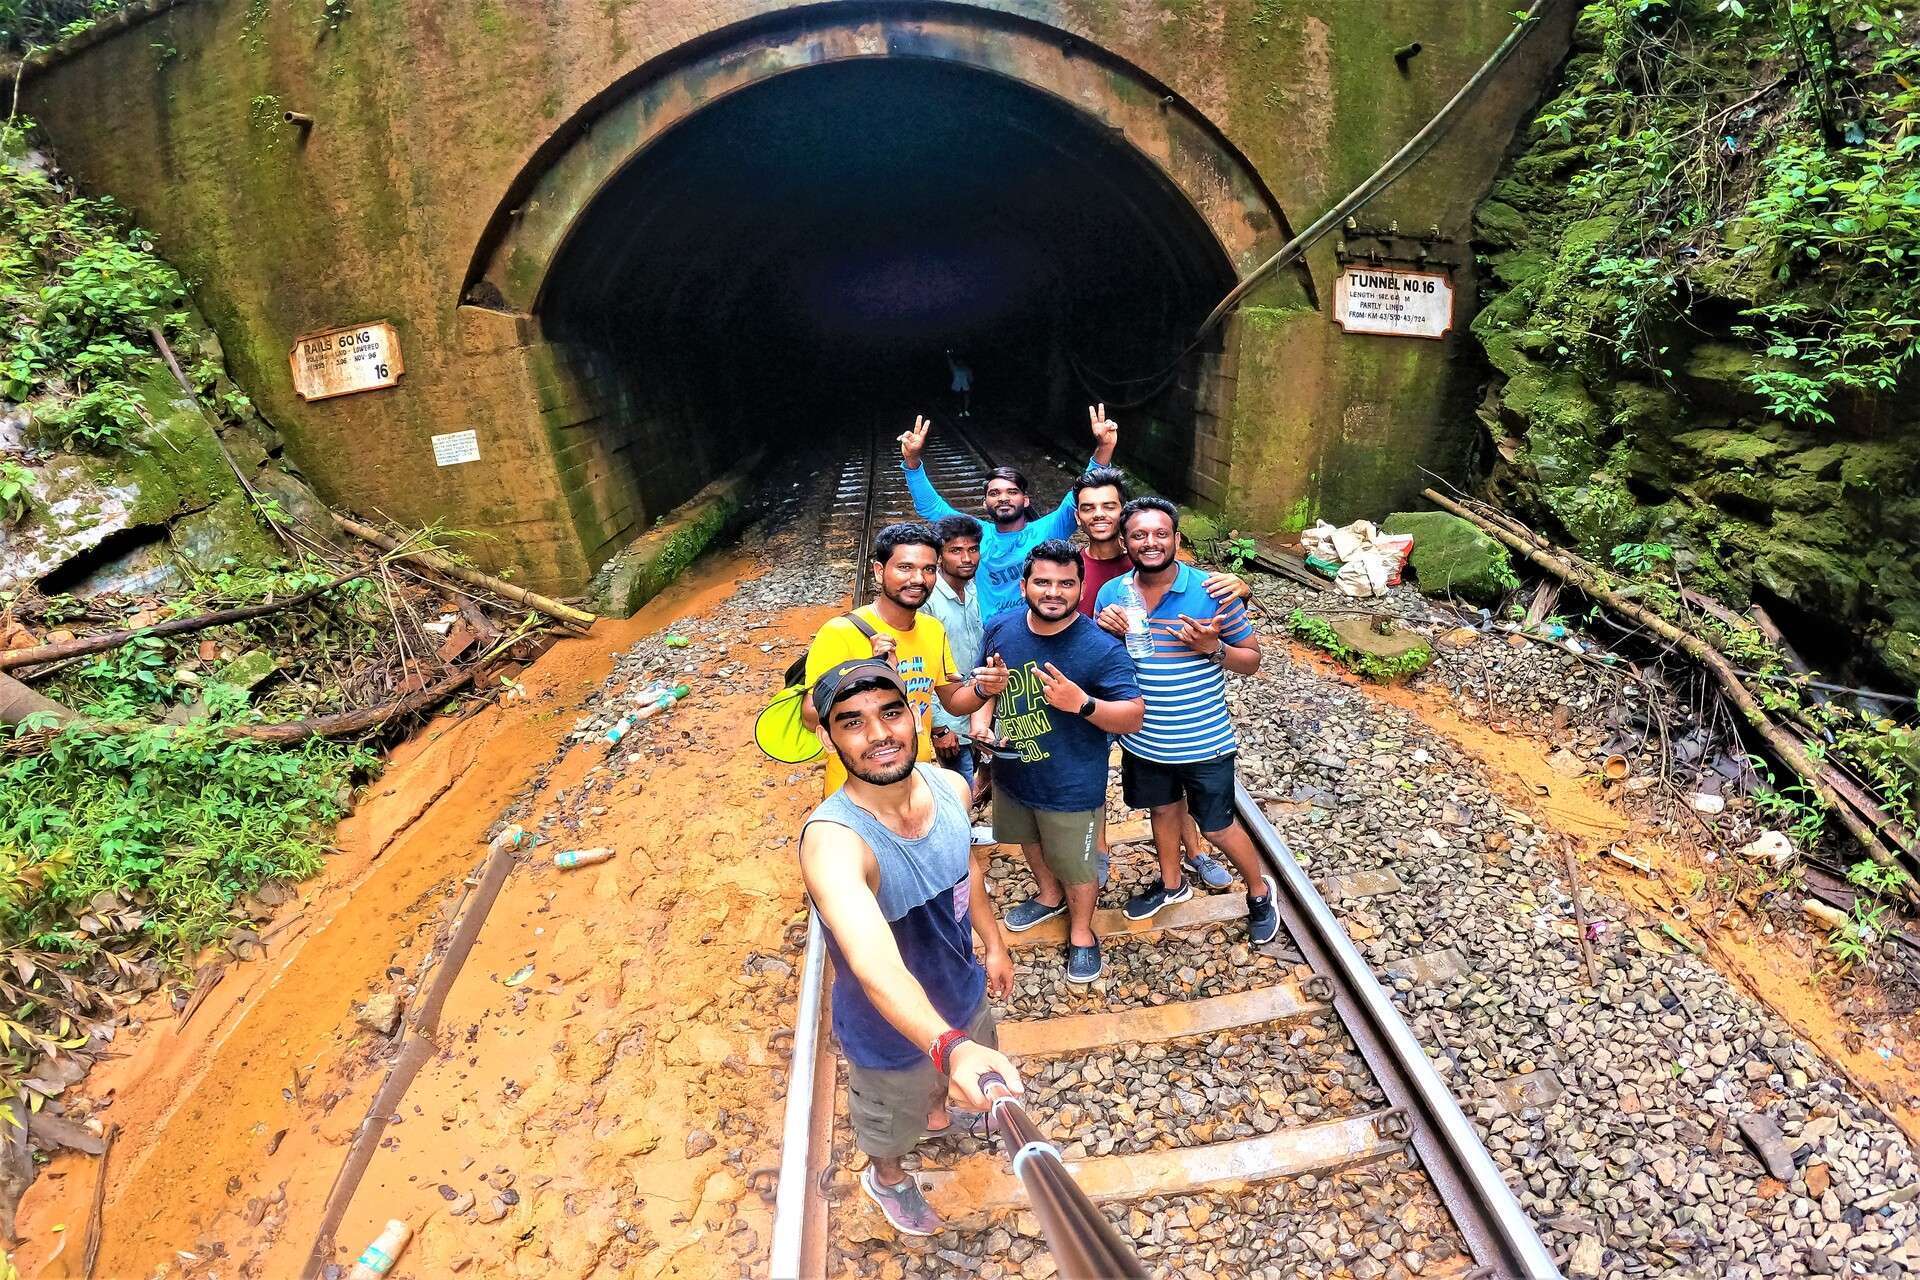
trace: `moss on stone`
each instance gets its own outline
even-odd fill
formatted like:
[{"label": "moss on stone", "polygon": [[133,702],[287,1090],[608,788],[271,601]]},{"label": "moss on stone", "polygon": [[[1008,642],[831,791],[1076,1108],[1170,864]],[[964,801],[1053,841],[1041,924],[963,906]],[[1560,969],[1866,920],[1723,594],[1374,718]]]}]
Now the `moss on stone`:
[{"label": "moss on stone", "polygon": [[1384,684],[1403,680],[1429,667],[1435,658],[1434,650],[1423,637],[1405,631],[1381,635],[1373,630],[1371,619],[1348,618],[1333,622],[1295,608],[1288,619],[1290,633],[1325,652],[1362,677]]},{"label": "moss on stone", "polygon": [[1414,543],[1409,563],[1421,591],[1431,595],[1456,594],[1481,604],[1495,603],[1504,592],[1519,586],[1506,548],[1470,522],[1446,512],[1399,512],[1389,515],[1381,526],[1386,533],[1412,535]]}]

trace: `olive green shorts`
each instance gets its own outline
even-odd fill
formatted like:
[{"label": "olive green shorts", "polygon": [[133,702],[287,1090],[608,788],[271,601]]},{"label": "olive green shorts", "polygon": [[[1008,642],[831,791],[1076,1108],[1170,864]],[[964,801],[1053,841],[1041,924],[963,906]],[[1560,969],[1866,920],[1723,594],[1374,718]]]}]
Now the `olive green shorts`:
[{"label": "olive green shorts", "polygon": [[[866,1068],[848,1062],[849,1116],[859,1149],[871,1158],[896,1159],[910,1152],[927,1134],[926,1118],[942,1106],[948,1092],[948,1079],[937,1071],[930,1060],[924,1059],[914,1066],[897,1070]],[[984,997],[965,1029],[971,1039],[990,1048],[997,1048],[997,1027],[990,1003]]]},{"label": "olive green shorts", "polygon": [[1023,804],[996,787],[993,811],[993,832],[996,842],[1039,846],[1047,868],[1065,885],[1093,884],[1097,877],[1096,838],[1100,816],[1100,810],[1072,811],[1037,810]]}]

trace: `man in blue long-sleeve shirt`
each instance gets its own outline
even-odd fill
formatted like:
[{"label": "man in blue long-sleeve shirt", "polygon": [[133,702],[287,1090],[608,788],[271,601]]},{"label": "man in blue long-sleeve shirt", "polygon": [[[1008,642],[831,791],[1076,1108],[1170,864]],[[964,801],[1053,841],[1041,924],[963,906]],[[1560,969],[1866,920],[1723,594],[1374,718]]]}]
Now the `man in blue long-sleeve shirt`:
[{"label": "man in blue long-sleeve shirt", "polygon": [[[1019,471],[1003,467],[989,473],[984,505],[990,523],[980,544],[980,569],[976,579],[982,621],[1012,607],[1025,607],[1020,587],[1027,552],[1044,540],[1070,538],[1078,525],[1071,496],[1049,515],[1037,515],[1029,501],[1027,480]],[[914,427],[899,437],[905,475],[918,515],[931,522],[959,512],[938,494],[921,465],[921,455],[932,422],[917,415]],[[1090,425],[1096,446],[1089,466],[1109,466],[1117,446],[1118,426],[1106,417],[1104,405],[1089,406]]]}]

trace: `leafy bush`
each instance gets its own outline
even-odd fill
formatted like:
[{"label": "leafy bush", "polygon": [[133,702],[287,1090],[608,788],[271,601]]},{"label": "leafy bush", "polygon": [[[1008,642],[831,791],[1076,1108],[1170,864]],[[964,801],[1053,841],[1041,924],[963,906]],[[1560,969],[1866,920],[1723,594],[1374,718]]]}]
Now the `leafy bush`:
[{"label": "leafy bush", "polygon": [[143,908],[142,934],[164,961],[177,962],[229,932],[228,909],[236,897],[274,879],[301,879],[316,872],[328,829],[345,811],[346,786],[354,771],[372,765],[368,752],[319,742],[293,749],[227,738],[219,716],[189,726],[110,734],[71,726],[35,752],[0,767],[0,858],[11,870],[0,869],[0,941],[88,954],[92,949],[70,920],[107,890],[128,896]]},{"label": "leafy bush", "polygon": [[0,0],[0,42],[9,50],[23,52],[30,46],[46,46],[87,29],[98,18],[126,7],[130,0]]},{"label": "leafy bush", "polygon": [[[17,401],[35,400],[34,426],[44,440],[63,447],[126,448],[146,420],[135,386],[160,368],[147,333],[149,327],[178,328],[185,291],[178,273],[154,254],[146,234],[127,226],[119,208],[110,200],[71,197],[33,168],[0,165],[0,299],[7,336],[0,347],[0,392]],[[0,154],[23,152],[31,122],[16,119],[0,126]]]}]

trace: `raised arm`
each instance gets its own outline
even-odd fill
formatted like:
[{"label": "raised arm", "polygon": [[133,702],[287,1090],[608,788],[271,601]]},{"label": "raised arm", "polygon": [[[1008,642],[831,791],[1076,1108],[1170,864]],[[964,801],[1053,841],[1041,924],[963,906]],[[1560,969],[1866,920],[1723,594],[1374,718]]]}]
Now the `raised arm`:
[{"label": "raised arm", "polygon": [[937,493],[921,464],[921,455],[932,424],[929,420],[917,415],[913,427],[897,437],[901,447],[902,467],[916,512],[925,520],[936,520],[959,513]]},{"label": "raised arm", "polygon": [[[926,1051],[951,1028],[904,963],[869,879],[876,874],[871,854],[851,830],[828,821],[809,823],[801,837],[800,862],[806,889],[824,924],[831,930],[852,974],[881,1016],[910,1043]],[[998,1071],[1016,1091],[1020,1087],[1013,1066],[997,1052],[969,1042],[951,1056],[952,1079],[957,1092],[978,1110],[989,1105],[978,1083],[981,1075]]]},{"label": "raised arm", "polygon": [[[1089,406],[1090,428],[1096,445],[1085,470],[1110,466],[1117,447],[1118,428],[1116,423],[1107,418],[1104,404]],[[1078,526],[1071,491],[1060,505],[1045,518],[1046,537],[1066,539],[1071,538]]]}]

